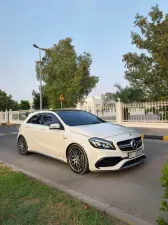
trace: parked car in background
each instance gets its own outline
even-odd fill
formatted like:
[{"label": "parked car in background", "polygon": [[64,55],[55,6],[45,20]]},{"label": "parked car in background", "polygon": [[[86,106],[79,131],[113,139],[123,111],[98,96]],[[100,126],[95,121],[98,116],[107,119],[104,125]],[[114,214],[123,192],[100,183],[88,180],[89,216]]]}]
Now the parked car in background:
[{"label": "parked car in background", "polygon": [[26,155],[31,152],[35,152],[64,161],[69,164],[70,168],[76,173],[81,174],[91,171],[110,170],[118,170],[134,166],[143,162],[146,157],[144,151],[144,146],[143,141],[139,133],[132,129],[119,125],[105,121],[92,114],[85,111],[75,110],[60,110],[55,112],[49,111],[43,111],[31,113],[20,127],[17,140],[17,144],[18,150],[21,155]]}]

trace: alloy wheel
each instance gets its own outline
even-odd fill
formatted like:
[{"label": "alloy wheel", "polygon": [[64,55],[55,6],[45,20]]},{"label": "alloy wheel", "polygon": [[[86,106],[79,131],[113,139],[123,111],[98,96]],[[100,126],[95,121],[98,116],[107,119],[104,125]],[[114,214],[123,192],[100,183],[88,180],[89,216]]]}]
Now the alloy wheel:
[{"label": "alloy wheel", "polygon": [[18,145],[17,145],[19,153],[22,155],[25,155],[27,152],[27,145],[25,139],[22,137],[20,137],[18,141]]},{"label": "alloy wheel", "polygon": [[83,170],[84,172],[85,166],[85,156],[81,148],[80,147],[75,145],[76,146],[72,146],[69,151],[68,154],[68,159],[70,166],[74,172],[78,173],[82,173]]}]

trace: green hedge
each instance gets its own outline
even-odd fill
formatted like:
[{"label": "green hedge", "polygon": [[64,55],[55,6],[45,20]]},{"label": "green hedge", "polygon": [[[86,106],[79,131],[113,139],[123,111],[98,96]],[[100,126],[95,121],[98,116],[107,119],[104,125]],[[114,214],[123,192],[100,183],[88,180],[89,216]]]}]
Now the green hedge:
[{"label": "green hedge", "polygon": [[[161,179],[162,185],[164,189],[164,194],[163,198],[161,202],[161,205],[160,210],[164,212],[168,212],[168,163],[167,163],[162,170],[162,175]],[[157,222],[160,225],[168,225],[168,221],[164,221],[166,220],[162,217],[158,217]]]}]

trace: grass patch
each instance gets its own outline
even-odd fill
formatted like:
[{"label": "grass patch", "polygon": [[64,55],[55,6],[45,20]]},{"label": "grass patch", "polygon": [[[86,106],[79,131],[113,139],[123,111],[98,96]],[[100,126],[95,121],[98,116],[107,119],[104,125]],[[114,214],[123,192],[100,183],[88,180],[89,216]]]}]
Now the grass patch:
[{"label": "grass patch", "polygon": [[115,222],[110,218],[95,209],[90,207],[86,207],[83,203],[70,197],[64,193],[60,191],[53,190],[51,187],[44,185],[37,181],[29,178],[23,174],[14,172],[0,164],[0,224],[3,225],[117,225],[121,223]]}]

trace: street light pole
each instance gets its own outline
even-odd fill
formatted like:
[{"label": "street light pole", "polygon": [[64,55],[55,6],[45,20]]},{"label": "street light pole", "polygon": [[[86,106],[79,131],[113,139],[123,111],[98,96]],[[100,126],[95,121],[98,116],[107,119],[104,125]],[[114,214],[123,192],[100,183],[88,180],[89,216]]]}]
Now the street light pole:
[{"label": "street light pole", "polygon": [[41,63],[41,50],[39,47],[39,57],[40,65],[39,69],[40,83],[40,110],[42,110],[42,76]]},{"label": "street light pole", "polygon": [[37,48],[38,50],[39,48],[39,64],[40,62],[39,72],[40,86],[40,110],[42,110],[42,75],[41,60],[41,50],[46,50],[42,48],[41,48],[35,44],[33,44],[33,47]]}]

